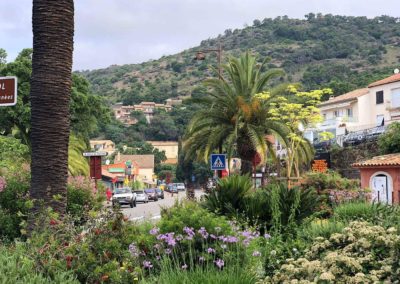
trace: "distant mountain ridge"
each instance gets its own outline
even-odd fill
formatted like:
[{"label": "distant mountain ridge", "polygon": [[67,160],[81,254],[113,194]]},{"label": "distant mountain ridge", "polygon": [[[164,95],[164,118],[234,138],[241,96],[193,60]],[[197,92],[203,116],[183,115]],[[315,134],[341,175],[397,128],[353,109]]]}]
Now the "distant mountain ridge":
[{"label": "distant mountain ridge", "polygon": [[248,49],[257,54],[260,61],[268,55],[272,59],[268,66],[270,68],[283,68],[287,74],[281,79],[290,82],[301,82],[306,90],[327,87],[332,88],[336,96],[359,87],[364,87],[371,82],[392,74],[393,69],[400,66],[400,18],[384,16],[374,18],[326,15],[309,13],[304,19],[291,19],[285,16],[272,19],[254,20],[253,25],[242,29],[227,30],[216,38],[203,40],[198,47],[191,48],[174,55],[161,57],[160,59],[137,64],[115,65],[102,69],[78,72],[86,77],[91,83],[93,92],[105,98],[110,104],[121,100],[125,104],[132,104],[144,101],[164,102],[169,98],[190,96],[205,78],[215,75],[210,66],[217,68],[216,54],[206,54],[206,59],[200,62],[193,60],[196,52],[203,49],[216,48],[220,42],[223,47],[223,64],[229,56],[237,56]]}]

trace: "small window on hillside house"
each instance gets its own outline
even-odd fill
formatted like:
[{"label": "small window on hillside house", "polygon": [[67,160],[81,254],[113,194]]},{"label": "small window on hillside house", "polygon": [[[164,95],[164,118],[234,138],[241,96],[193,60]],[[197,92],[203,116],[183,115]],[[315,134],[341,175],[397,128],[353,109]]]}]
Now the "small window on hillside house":
[{"label": "small window on hillside house", "polygon": [[347,111],[347,116],[349,117],[353,117],[353,112],[352,108],[348,108]]},{"label": "small window on hillside house", "polygon": [[382,104],[384,101],[384,95],[383,91],[379,91],[377,92],[376,93],[376,104]]}]

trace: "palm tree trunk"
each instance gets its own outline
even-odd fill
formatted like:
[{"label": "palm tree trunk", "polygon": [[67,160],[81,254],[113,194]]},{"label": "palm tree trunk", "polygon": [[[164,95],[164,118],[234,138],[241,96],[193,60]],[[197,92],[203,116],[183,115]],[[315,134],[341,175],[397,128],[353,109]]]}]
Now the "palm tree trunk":
[{"label": "palm tree trunk", "polygon": [[[70,121],[69,106],[72,80],[71,79],[73,45],[74,23],[74,5],[73,0],[33,0],[33,14],[32,18],[33,34],[33,49],[31,87],[30,93],[31,101],[31,141],[32,149],[31,172],[32,173],[30,195],[35,200],[34,213],[38,212],[40,204],[51,207],[57,212],[64,214],[66,207],[66,198],[68,170],[68,147],[70,128]],[[35,226],[31,221],[29,225],[31,229]]]}]

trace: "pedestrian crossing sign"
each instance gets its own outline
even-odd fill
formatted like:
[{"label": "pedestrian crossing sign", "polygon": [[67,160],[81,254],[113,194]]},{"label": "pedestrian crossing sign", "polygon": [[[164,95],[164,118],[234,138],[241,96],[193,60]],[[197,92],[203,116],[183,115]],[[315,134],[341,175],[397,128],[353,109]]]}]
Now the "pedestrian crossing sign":
[{"label": "pedestrian crossing sign", "polygon": [[211,157],[211,170],[222,170],[226,169],[226,155],[224,154],[212,154]]}]

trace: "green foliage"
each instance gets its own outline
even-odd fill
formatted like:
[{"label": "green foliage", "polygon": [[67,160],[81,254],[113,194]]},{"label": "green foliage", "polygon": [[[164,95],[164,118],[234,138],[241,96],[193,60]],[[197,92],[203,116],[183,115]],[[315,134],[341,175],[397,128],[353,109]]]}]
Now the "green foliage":
[{"label": "green foliage", "polygon": [[243,202],[245,198],[249,195],[253,187],[251,179],[247,176],[233,175],[218,181],[216,189],[206,196],[203,204],[210,212],[214,212],[221,215],[231,216],[231,217],[236,215],[244,210],[244,206]]},{"label": "green foliage", "polygon": [[188,283],[195,284],[229,284],[233,283],[248,284],[252,284],[256,282],[256,277],[244,269],[239,266],[232,268],[224,269],[221,271],[214,269],[207,269],[197,268],[193,270],[187,271],[180,269],[163,269],[161,272],[159,277],[154,277],[158,280],[147,281],[145,280],[140,283],[144,284],[149,283],[155,283],[152,281],[157,281],[157,283],[174,284],[184,284]]},{"label": "green foliage", "polygon": [[[307,90],[332,88],[336,96],[360,87],[364,87],[372,82],[390,75],[398,63],[399,48],[396,44],[399,30],[395,17],[382,16],[373,18],[321,14],[311,19],[307,16],[303,19],[291,19],[287,17],[266,18],[262,20],[255,20],[253,24],[242,29],[228,30],[217,37],[203,40],[200,45],[171,56],[165,56],[157,60],[136,64],[117,66],[113,65],[105,69],[82,72],[92,84],[94,92],[105,97],[110,101],[124,101],[124,104],[132,104],[150,100],[163,103],[166,98],[176,96],[171,84],[175,80],[179,86],[176,93],[182,95],[190,94],[197,86],[199,81],[212,75],[210,66],[217,67],[217,57],[213,54],[207,54],[205,60],[201,62],[192,60],[198,50],[217,48],[219,42],[223,42],[223,60],[228,56],[235,56],[247,50],[262,57],[269,56],[274,58],[274,65],[284,68],[289,81],[298,77]],[[147,81],[145,85],[139,79]]]},{"label": "green foliage", "polygon": [[216,150],[224,150],[231,158],[234,153],[242,159],[242,173],[251,173],[251,161],[257,153],[263,161],[267,151],[273,151],[265,137],[268,134],[274,133],[277,137],[284,137],[286,128],[284,124],[275,120],[269,112],[273,96],[260,97],[258,94],[266,90],[271,80],[282,75],[282,70],[272,69],[265,72],[261,72],[262,67],[267,63],[269,59],[265,59],[261,65],[256,64],[256,58],[247,51],[238,58],[230,58],[228,64],[223,66],[227,79],[221,78],[210,79],[206,81],[206,86],[210,87],[209,96],[200,101],[202,108],[195,114],[188,127],[183,146],[187,158],[196,158],[200,160],[207,161],[211,153]]},{"label": "green foliage", "polygon": [[71,272],[62,272],[58,273],[52,278],[46,277],[37,271],[34,260],[30,257],[26,255],[27,247],[29,245],[22,243],[16,243],[15,245],[7,247],[0,244],[0,282],[6,284],[48,284],[52,283],[57,284],[65,284],[80,283],[75,278]]},{"label": "green foliage", "polygon": [[32,203],[29,199],[29,185],[28,180],[24,181],[21,181],[15,178],[11,178],[6,180],[6,185],[4,189],[0,190],[0,239],[5,238],[3,239],[12,240],[15,238],[21,237],[21,224],[25,221],[31,207],[32,207]]},{"label": "green foliage", "polygon": [[83,157],[82,153],[86,151],[88,147],[87,146],[83,139],[76,136],[72,134],[69,139],[68,152],[68,171],[70,175],[75,176],[81,175],[88,176],[89,174],[89,166],[87,158]]},{"label": "green foliage", "polygon": [[191,227],[197,230],[203,227],[209,232],[215,232],[216,226],[221,228],[220,234],[228,235],[228,234],[232,233],[232,230],[226,219],[223,217],[217,216],[207,210],[202,208],[199,204],[192,202],[184,202],[182,203],[176,203],[174,207],[168,208],[163,208],[161,213],[162,217],[158,225],[161,232],[183,232],[183,227]]},{"label": "green foliage", "polygon": [[374,216],[375,214],[374,205],[364,202],[351,202],[347,203],[344,203],[334,208],[334,218],[345,221],[357,220],[358,219],[371,220]]},{"label": "green foliage", "polygon": [[345,178],[341,177],[337,172],[333,171],[329,171],[325,173],[314,172],[310,172],[304,175],[304,181],[302,181],[302,186],[306,188],[309,187],[315,188],[318,191],[323,191],[328,189],[343,190],[359,190],[359,180],[352,180]]},{"label": "green foliage", "polygon": [[5,171],[14,171],[19,170],[21,164],[28,162],[30,157],[30,153],[29,149],[26,145],[22,144],[20,140],[10,137],[0,136],[0,172]]},{"label": "green foliage", "polygon": [[299,229],[299,237],[306,240],[311,241],[318,237],[328,238],[332,235],[336,233],[341,233],[344,228],[346,223],[344,222],[333,219],[316,219],[309,222],[304,222]]},{"label": "green foliage", "polygon": [[[21,140],[26,145],[30,146],[30,79],[32,71],[32,49],[23,49],[14,61],[6,64],[0,65],[0,76],[18,76],[18,98],[16,106],[0,109],[0,132],[4,135],[12,134]],[[73,83],[70,108],[71,116],[71,126],[72,130],[87,139],[96,132],[99,124],[106,123],[110,120],[110,110],[106,108],[102,100],[97,96],[90,94],[89,89],[89,84],[85,78],[75,74],[72,77]]]},{"label": "green foliage", "polygon": [[385,133],[380,136],[379,135],[378,143],[381,154],[383,154],[400,153],[400,124],[399,122],[395,122],[390,124],[385,132]]}]

